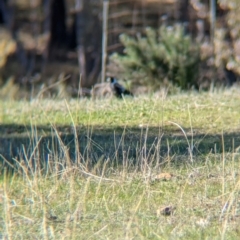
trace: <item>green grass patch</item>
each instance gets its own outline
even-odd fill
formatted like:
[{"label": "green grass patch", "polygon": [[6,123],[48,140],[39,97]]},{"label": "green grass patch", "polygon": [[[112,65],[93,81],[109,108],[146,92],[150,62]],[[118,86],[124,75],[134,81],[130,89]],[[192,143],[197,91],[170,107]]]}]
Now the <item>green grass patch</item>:
[{"label": "green grass patch", "polygon": [[176,96],[163,97],[155,95],[148,97],[137,97],[133,99],[126,99],[122,101],[116,99],[90,100],[92,99],[72,100],[67,101],[63,100],[34,100],[30,102],[20,101],[1,101],[2,110],[0,113],[0,123],[14,125],[45,125],[69,125],[73,123],[79,126],[96,126],[104,128],[147,126],[155,127],[172,125],[169,121],[175,122],[187,129],[193,127],[195,131],[200,131],[206,133],[218,133],[222,131],[227,132],[239,130],[240,108],[240,100],[238,88],[215,93],[196,93],[196,92],[180,94]]}]

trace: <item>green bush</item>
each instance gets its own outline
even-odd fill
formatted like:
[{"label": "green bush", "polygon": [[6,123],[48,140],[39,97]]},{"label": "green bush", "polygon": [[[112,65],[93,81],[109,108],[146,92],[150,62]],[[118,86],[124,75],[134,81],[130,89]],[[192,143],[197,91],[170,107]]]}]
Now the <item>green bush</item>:
[{"label": "green bush", "polygon": [[240,9],[240,0],[219,0],[220,7],[226,11],[227,11],[226,20],[227,25],[223,28],[217,28],[215,32],[214,46],[215,54],[215,63],[216,67],[223,67],[227,69],[232,71],[238,75],[240,75],[240,39],[239,41],[240,33],[240,17],[239,13]]},{"label": "green bush", "polygon": [[121,42],[125,48],[123,56],[115,52],[110,58],[110,66],[109,71],[115,71],[113,74],[117,75],[118,77],[128,79],[133,85],[144,85],[156,89],[162,86],[172,86],[170,85],[178,86],[183,89],[187,89],[196,84],[200,60],[199,53],[199,47],[192,42],[191,38],[184,33],[184,29],[182,25],[176,25],[172,27],[163,26],[157,31],[147,27],[145,37],[137,36],[136,38],[123,34],[120,37]]}]

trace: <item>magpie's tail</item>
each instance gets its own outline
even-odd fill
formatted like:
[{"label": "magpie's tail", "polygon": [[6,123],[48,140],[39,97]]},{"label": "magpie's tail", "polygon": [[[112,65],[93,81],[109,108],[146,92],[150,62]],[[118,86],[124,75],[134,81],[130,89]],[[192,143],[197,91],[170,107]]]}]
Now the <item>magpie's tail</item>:
[{"label": "magpie's tail", "polygon": [[126,95],[133,96],[133,95],[130,91],[125,89],[123,92],[123,95]]}]

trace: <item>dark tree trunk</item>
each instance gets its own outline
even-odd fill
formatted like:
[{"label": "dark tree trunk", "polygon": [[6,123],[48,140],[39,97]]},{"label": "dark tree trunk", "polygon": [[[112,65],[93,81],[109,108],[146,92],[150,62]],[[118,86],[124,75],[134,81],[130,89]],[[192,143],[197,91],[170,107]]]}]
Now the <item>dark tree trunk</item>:
[{"label": "dark tree trunk", "polygon": [[44,73],[48,58],[49,54],[49,41],[51,38],[51,12],[52,0],[43,0],[43,6],[44,16],[43,29],[43,33],[47,35],[48,37],[48,42],[46,47],[43,53],[42,60],[42,68],[41,66],[42,73]]},{"label": "dark tree trunk", "polygon": [[[67,47],[66,46],[67,41],[66,21],[66,10],[65,1],[63,0],[51,0],[51,11],[50,16],[51,16],[49,20],[45,22],[45,29],[46,31],[50,24],[51,34],[51,38],[50,45],[51,51],[53,55],[58,54],[59,49]],[[45,7],[47,8],[49,3],[46,3]]]},{"label": "dark tree trunk", "polygon": [[187,22],[189,22],[189,0],[180,0],[179,3],[179,19],[182,23]]}]

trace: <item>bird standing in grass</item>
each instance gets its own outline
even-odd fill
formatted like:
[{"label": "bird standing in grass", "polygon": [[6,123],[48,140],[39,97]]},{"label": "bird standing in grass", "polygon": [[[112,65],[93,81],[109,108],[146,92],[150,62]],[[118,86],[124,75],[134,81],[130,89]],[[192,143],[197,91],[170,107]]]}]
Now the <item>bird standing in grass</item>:
[{"label": "bird standing in grass", "polygon": [[113,91],[115,96],[119,98],[122,98],[124,96],[133,96],[133,95],[129,90],[125,89],[122,85],[117,82],[116,78],[112,77],[110,77],[110,80],[111,88]]}]

